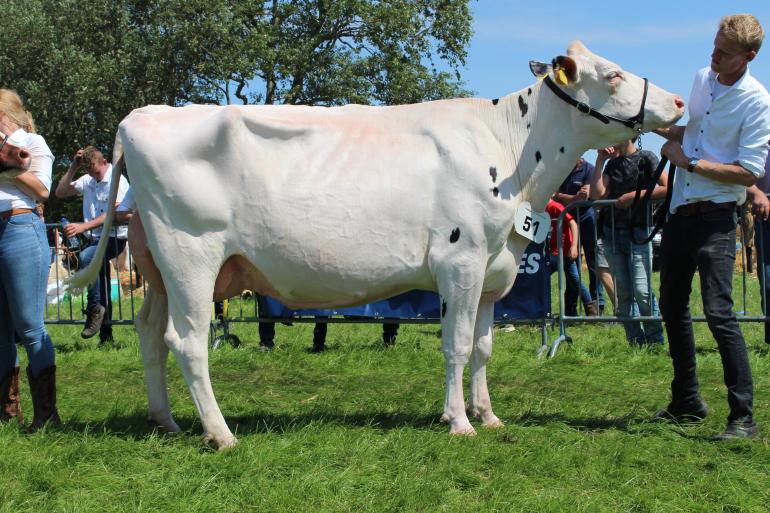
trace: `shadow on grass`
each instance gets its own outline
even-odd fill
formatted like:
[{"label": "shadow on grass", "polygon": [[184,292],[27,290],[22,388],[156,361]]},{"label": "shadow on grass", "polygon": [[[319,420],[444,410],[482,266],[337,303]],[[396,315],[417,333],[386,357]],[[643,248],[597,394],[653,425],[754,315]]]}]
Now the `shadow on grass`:
[{"label": "shadow on grass", "polygon": [[[266,433],[285,433],[299,431],[309,426],[318,424],[327,426],[334,425],[353,427],[369,427],[386,431],[403,428],[412,428],[420,430],[445,430],[447,425],[439,423],[439,414],[423,415],[404,413],[388,413],[382,412],[343,414],[328,412],[313,412],[305,414],[259,414],[226,417],[226,422],[236,435],[242,435]],[[102,422],[88,422],[77,419],[66,420],[64,424],[55,430],[60,432],[106,434],[129,440],[140,440],[148,438],[158,431],[155,425],[149,422],[144,412],[136,412],[128,415],[110,415]],[[182,416],[175,416],[175,420],[185,435],[200,435],[203,431],[198,417]]]},{"label": "shadow on grass", "polygon": [[524,426],[529,426],[536,425],[541,426],[553,423],[562,423],[577,431],[592,432],[611,430],[612,429],[627,432],[632,431],[637,432],[639,426],[649,421],[648,417],[637,414],[628,414],[623,416],[613,417],[571,417],[561,414],[556,413],[548,414],[541,414],[533,412],[527,412],[511,420],[509,423]]}]

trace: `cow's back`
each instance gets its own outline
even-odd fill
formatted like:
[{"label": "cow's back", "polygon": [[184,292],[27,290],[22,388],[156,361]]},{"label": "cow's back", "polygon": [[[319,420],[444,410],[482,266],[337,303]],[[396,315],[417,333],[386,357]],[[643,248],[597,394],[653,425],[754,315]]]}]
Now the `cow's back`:
[{"label": "cow's back", "polygon": [[223,248],[224,257],[243,254],[269,283],[273,293],[292,304],[320,304],[325,302],[353,304],[414,288],[434,288],[426,257],[433,236],[446,230],[448,209],[456,209],[459,203],[477,202],[478,192],[463,173],[479,150],[465,151],[464,146],[478,143],[467,136],[473,123],[473,99],[395,107],[350,106],[335,108],[276,106],[192,106],[181,108],[150,107],[133,112],[120,126],[125,141],[127,165],[137,197],[149,237],[172,248],[175,239],[168,227],[208,239],[212,247]]}]

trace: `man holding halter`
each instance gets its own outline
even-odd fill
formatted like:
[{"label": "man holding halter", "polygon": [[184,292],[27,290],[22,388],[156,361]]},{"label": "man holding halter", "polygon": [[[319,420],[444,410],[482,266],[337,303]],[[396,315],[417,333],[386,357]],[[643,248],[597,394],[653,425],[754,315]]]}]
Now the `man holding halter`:
[{"label": "man holding halter", "polygon": [[697,72],[689,102],[689,120],[687,126],[674,126],[656,132],[668,140],[662,148],[662,154],[677,166],[668,221],[664,231],[661,249],[660,306],[667,333],[674,372],[671,403],[655,415],[656,419],[683,422],[701,421],[708,414],[708,407],[700,396],[696,371],[695,342],[689,306],[689,300],[695,269],[699,271],[704,313],[720,351],[730,411],[726,430],[713,439],[754,438],[758,434],[753,415],[753,385],[745,341],[733,311],[732,280],[735,255],[736,206],[745,202],[747,187],[753,186],[763,174],[770,136],[770,97],[762,85],[749,74],[748,65],[756,56],[765,34],[757,19],[748,13],[722,18],[714,43],[710,66]]}]

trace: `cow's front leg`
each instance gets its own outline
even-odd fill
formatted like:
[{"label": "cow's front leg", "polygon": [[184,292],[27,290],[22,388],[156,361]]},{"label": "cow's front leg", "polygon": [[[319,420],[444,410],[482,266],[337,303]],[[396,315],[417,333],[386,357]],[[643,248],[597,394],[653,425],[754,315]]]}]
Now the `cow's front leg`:
[{"label": "cow's front leg", "polygon": [[493,342],[494,302],[480,303],[476,319],[473,349],[471,355],[471,366],[470,399],[469,410],[470,414],[481,419],[484,427],[491,428],[503,427],[503,424],[493,412],[487,385],[486,370],[486,365],[491,355]]},{"label": "cow's front leg", "polygon": [[474,435],[475,431],[467,416],[463,393],[463,371],[471,355],[475,321],[481,290],[482,276],[465,275],[455,270],[439,281],[442,303],[442,351],[445,357],[446,375],[444,411],[441,420],[450,424],[450,434]]},{"label": "cow's front leg", "polygon": [[[208,333],[211,314],[211,302],[193,299],[192,295],[180,295],[182,301],[175,301],[171,287],[167,284],[169,292],[169,317],[165,340],[173,352],[190,391],[191,396],[198,410],[204,430],[204,441],[211,444],[219,450],[223,450],[235,446],[237,441],[225,422],[214,395],[210,380],[208,365]],[[201,294],[201,297],[210,297],[213,290],[213,279],[208,294]]]},{"label": "cow's front leg", "polygon": [[146,381],[149,410],[148,419],[162,430],[168,432],[177,432],[181,431],[172,416],[169,403],[166,378],[167,366],[168,347],[163,340],[168,318],[167,313],[167,298],[148,287],[143,305],[135,321],[136,330],[139,336]]}]

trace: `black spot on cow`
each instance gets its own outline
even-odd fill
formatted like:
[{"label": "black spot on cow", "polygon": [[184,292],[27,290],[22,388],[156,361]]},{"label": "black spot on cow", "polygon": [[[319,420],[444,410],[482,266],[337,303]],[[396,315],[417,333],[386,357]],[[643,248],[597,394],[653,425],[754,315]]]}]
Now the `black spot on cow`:
[{"label": "black spot on cow", "polygon": [[456,243],[459,238],[460,234],[460,230],[459,227],[452,230],[450,237],[450,243]]},{"label": "black spot on cow", "polygon": [[528,96],[532,94],[532,89],[530,88],[528,88],[528,93],[527,91]]},{"label": "black spot on cow", "polygon": [[442,300],[441,309],[441,316],[442,318],[446,316],[447,306],[447,302]]},{"label": "black spot on cow", "polygon": [[561,152],[559,153],[563,153],[565,152],[565,148],[562,146],[559,151]]},{"label": "black spot on cow", "polygon": [[495,186],[492,190],[494,197],[498,197],[499,193],[499,189],[496,187]]},{"label": "black spot on cow", "polygon": [[540,151],[536,151],[535,157],[537,162],[539,163],[542,158]]},{"label": "black spot on cow", "polygon": [[492,101],[493,105],[497,105],[499,101],[499,99],[495,98],[497,99],[493,99]]},{"label": "black spot on cow", "polygon": [[530,129],[531,125],[531,123],[528,123],[527,125],[527,129]]},{"label": "black spot on cow", "polygon": [[525,116],[528,110],[528,106],[525,101],[524,102],[523,96],[519,96],[518,99],[518,103],[521,113],[521,117]]},{"label": "black spot on cow", "polygon": [[496,167],[492,166],[489,169],[489,173],[492,179],[493,183],[496,183],[497,174]]}]

